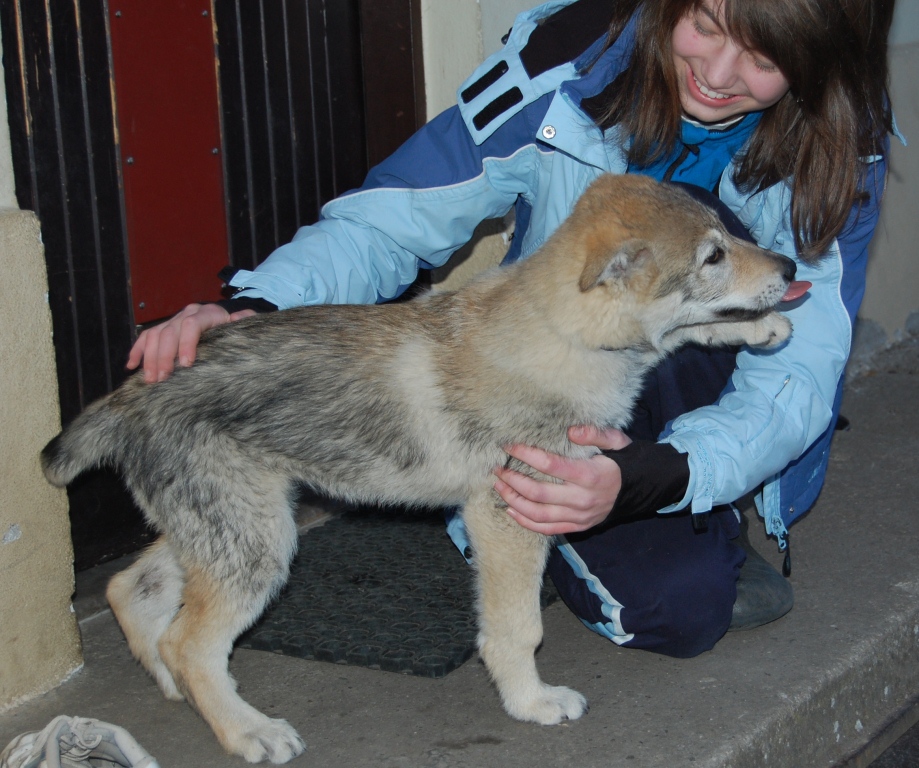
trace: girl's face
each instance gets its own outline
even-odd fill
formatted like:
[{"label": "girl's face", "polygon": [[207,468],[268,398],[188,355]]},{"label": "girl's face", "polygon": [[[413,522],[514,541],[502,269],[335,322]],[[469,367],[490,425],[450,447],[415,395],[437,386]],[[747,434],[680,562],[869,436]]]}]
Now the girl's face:
[{"label": "girl's face", "polygon": [[682,108],[690,116],[702,122],[720,122],[739,115],[768,108],[780,100],[789,89],[789,83],[775,64],[757,52],[746,48],[729,37],[724,27],[723,0],[704,0],[702,6],[683,17],[673,30],[672,46]]}]

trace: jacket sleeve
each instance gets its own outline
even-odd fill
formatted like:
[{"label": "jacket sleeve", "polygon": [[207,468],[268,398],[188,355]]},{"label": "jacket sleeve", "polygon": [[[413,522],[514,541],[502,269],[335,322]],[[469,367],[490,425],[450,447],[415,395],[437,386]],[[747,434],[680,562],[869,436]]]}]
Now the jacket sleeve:
[{"label": "jacket sleeve", "polygon": [[717,504],[732,502],[780,472],[805,452],[829,427],[839,385],[851,348],[853,323],[864,292],[868,245],[876,228],[885,177],[885,160],[879,159],[867,166],[865,188],[870,192],[867,201],[855,204],[845,227],[823,259],[816,264],[806,264],[797,259],[789,221],[790,189],[783,183],[748,198],[730,183],[730,167],[721,183],[721,198],[732,208],[762,247],[775,250],[799,261],[797,279],[810,281],[813,285],[806,297],[794,303],[786,312],[794,327],[791,339],[775,351],[742,349],[730,384],[717,404],[688,413],[674,420],[662,439],[689,456],[691,479],[684,500],[661,511],[684,508],[691,502],[692,512],[705,512]]},{"label": "jacket sleeve", "polygon": [[308,304],[329,303],[371,303],[396,297],[416,278],[419,267],[439,266],[471,238],[474,229],[482,220],[504,216],[522,194],[526,196],[534,188],[537,166],[533,158],[535,129],[526,111],[506,123],[481,145],[475,145],[457,108],[451,108],[422,128],[392,156],[371,171],[362,187],[324,205],[319,223],[299,229],[291,242],[275,250],[255,271],[239,270],[230,282],[244,297],[265,299],[282,309]]}]

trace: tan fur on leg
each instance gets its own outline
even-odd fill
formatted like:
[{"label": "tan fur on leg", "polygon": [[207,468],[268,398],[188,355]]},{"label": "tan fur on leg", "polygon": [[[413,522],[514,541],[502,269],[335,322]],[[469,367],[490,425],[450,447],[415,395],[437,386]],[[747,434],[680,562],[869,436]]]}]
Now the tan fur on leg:
[{"label": "tan fur on leg", "polygon": [[495,493],[489,491],[465,507],[464,519],[472,541],[477,572],[480,653],[500,693],[505,710],[514,718],[546,725],[555,724],[565,719],[578,719],[586,710],[586,701],[581,694],[566,687],[549,686],[541,681],[536,666],[534,655],[542,639],[542,623],[539,596],[549,545],[547,537],[524,529],[511,519],[503,508],[497,506]]},{"label": "tan fur on leg", "polygon": [[268,718],[245,702],[236,692],[236,685],[228,670],[228,661],[233,641],[263,610],[267,595],[247,603],[242,595],[233,595],[202,572],[193,571],[188,574],[183,607],[159,642],[160,652],[179,686],[207,723],[211,726],[224,748],[230,753],[240,755],[250,762],[257,762],[267,759],[275,763],[286,762],[303,751],[305,746],[296,731],[285,720]]}]

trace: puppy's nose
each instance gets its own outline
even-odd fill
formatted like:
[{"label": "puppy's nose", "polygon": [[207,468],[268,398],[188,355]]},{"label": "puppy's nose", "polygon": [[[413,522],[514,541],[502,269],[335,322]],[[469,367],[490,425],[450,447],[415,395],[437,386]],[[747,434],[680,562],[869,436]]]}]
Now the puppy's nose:
[{"label": "puppy's nose", "polygon": [[789,282],[793,281],[796,274],[797,266],[795,262],[791,259],[786,257],[782,257],[784,262],[783,277]]}]

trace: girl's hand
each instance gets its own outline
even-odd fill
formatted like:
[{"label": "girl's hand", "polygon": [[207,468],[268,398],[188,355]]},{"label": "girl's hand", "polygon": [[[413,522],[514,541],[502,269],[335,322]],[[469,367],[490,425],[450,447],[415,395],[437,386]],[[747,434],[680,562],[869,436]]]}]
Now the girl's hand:
[{"label": "girl's hand", "polygon": [[[513,445],[505,449],[509,454],[545,474],[558,479],[561,483],[536,480],[513,470],[499,468],[494,472],[498,478],[494,488],[508,505],[508,514],[524,528],[546,535],[555,535],[587,530],[603,522],[612,510],[621,486],[621,476],[618,465],[606,456],[598,455],[585,459],[566,458],[529,446]],[[603,450],[618,450],[630,444],[631,440],[623,432],[614,429],[602,430],[592,427],[571,427],[567,433],[571,442],[580,445],[595,446]]]},{"label": "girl's hand", "polygon": [[172,318],[141,333],[130,352],[126,367],[131,370],[136,369],[143,360],[144,379],[148,384],[164,380],[173,372],[176,362],[183,367],[191,366],[195,359],[198,341],[205,330],[255,314],[251,309],[230,313],[218,304],[190,304]]}]

